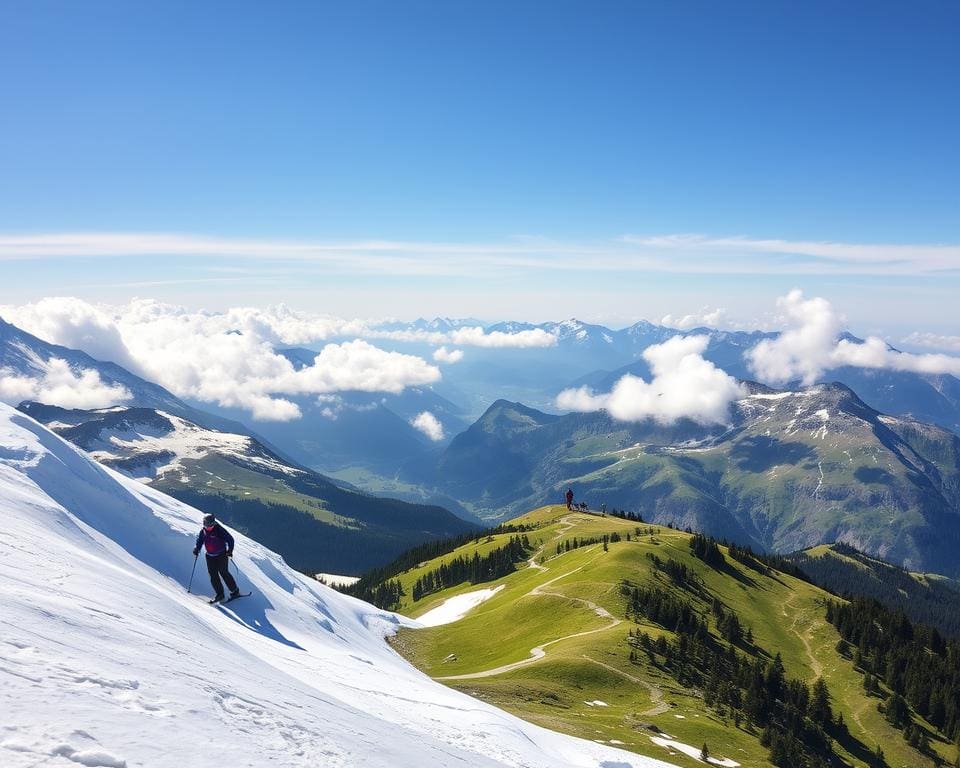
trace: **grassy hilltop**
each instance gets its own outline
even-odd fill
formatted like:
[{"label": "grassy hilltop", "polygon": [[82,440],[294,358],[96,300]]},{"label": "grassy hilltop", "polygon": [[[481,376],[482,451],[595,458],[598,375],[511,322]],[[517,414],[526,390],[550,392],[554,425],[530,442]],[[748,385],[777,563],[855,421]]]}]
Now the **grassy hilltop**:
[{"label": "grassy hilltop", "polygon": [[[718,602],[724,615],[735,614],[753,642],[738,641],[739,654],[769,662],[779,652],[787,675],[812,685],[821,676],[828,685],[834,717],[841,713],[850,735],[833,739],[835,756],[851,767],[880,765],[874,754],[879,744],[887,766],[933,766],[940,760],[953,764],[957,749],[926,726],[933,738],[927,756],[912,748],[877,708],[886,692],[867,696],[861,672],[837,650],[839,634],[826,620],[826,600],[837,598],[802,580],[762,566],[751,568],[734,559],[725,547],[722,566],[710,566],[691,552],[691,533],[607,516],[571,513],[564,507],[550,505],[511,522],[526,526],[531,548],[529,562],[520,562],[515,572],[486,584],[464,583],[411,600],[416,582],[443,563],[486,555],[505,544],[513,534],[503,533],[464,546],[398,575],[404,591],[398,610],[416,618],[454,596],[491,586],[504,587],[456,623],[402,632],[393,640],[396,648],[429,675],[544,726],[689,766],[704,763],[654,743],[651,737],[668,738],[699,748],[706,742],[712,756],[750,766],[771,766],[768,749],[761,742],[761,733],[727,707],[706,703],[702,685],[680,681],[659,652],[646,653],[631,635],[675,641],[675,633],[639,614],[627,617],[628,599],[622,587],[625,580],[633,586],[654,587],[688,604],[708,625],[711,644],[728,651],[731,644],[721,638],[715,610]],[[621,540],[566,549],[565,542],[614,536]],[[678,582],[667,570],[685,567],[687,575]]]}]

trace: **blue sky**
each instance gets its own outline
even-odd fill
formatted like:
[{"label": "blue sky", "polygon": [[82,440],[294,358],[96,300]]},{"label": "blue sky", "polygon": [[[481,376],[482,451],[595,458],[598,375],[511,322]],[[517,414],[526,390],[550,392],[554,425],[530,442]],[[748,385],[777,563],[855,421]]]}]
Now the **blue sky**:
[{"label": "blue sky", "polygon": [[[199,307],[280,301],[366,315],[434,313],[541,319],[575,315],[614,322],[721,306],[745,319],[756,317],[791,286],[827,296],[864,330],[960,332],[951,316],[960,281],[960,6],[950,2],[767,2],[490,2],[210,3],[8,2],[0,4],[0,265],[0,304],[65,293],[108,302],[143,294]],[[171,234],[217,239],[211,248],[94,242],[51,248],[46,237],[60,233]],[[894,246],[939,245],[940,249],[916,257]],[[356,245],[388,241],[375,260]],[[335,264],[315,253],[346,245]],[[10,236],[33,237],[27,258]],[[651,237],[702,235],[694,244]],[[280,245],[292,242],[305,250],[294,259]],[[823,255],[824,241],[848,246]],[[880,249],[864,256],[857,243]]]}]

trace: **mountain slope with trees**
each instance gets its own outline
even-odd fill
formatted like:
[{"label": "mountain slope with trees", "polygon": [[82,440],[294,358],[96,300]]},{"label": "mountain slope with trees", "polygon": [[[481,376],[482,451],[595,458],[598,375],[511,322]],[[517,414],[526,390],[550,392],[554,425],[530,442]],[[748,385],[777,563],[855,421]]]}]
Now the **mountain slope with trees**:
[{"label": "mountain slope with trees", "polygon": [[[402,630],[393,645],[433,677],[541,724],[685,765],[696,765],[703,746],[721,765],[764,766],[931,766],[958,759],[947,719],[941,732],[912,702],[891,721],[885,703],[896,692],[882,679],[868,691],[863,666],[856,667],[848,646],[831,622],[845,602],[803,579],[740,547],[728,547],[701,535],[619,517],[569,512],[561,506],[542,508],[514,520],[534,548],[527,566],[489,581],[465,581],[414,599],[414,587],[445,562],[482,557],[510,540],[511,532],[471,541],[446,554],[395,575],[401,612],[416,618],[452,599],[481,588],[502,587],[456,622],[426,628]],[[680,745],[694,750],[685,758]]]}]

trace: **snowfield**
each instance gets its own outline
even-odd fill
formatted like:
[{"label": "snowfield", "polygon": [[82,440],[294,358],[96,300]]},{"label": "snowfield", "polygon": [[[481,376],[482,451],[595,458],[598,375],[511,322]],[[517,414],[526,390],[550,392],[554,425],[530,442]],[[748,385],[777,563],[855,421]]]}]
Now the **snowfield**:
[{"label": "snowfield", "polygon": [[459,620],[475,607],[481,604],[503,589],[503,584],[493,588],[489,588],[468,592],[445,600],[438,606],[428,611],[416,619],[416,624],[425,627],[430,627],[448,624]]},{"label": "snowfield", "polygon": [[[278,555],[238,534],[236,560],[241,588],[255,594],[226,606],[210,607],[204,598],[186,593],[200,512],[98,464],[25,415],[0,404],[0,764],[6,768],[34,766],[179,768],[288,766],[319,767],[523,766],[527,768],[653,768],[667,763],[544,730],[432,681],[395,654],[382,638],[408,620],[340,594],[289,569]],[[205,597],[210,591],[201,554],[193,588]]]}]

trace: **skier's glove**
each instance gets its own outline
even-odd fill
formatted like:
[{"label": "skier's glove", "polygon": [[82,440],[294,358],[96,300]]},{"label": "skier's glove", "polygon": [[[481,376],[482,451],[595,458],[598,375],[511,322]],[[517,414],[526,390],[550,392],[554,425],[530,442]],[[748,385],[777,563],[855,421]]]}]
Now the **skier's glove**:
[{"label": "skier's glove", "polygon": [[194,548],[192,553],[193,553],[195,557],[198,556],[199,552],[199,550],[198,548]]}]

